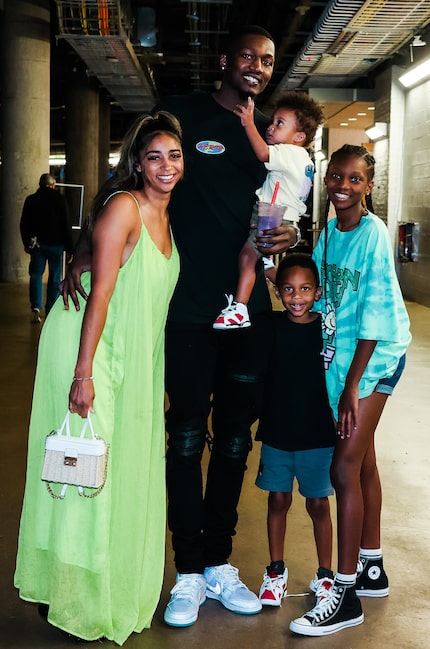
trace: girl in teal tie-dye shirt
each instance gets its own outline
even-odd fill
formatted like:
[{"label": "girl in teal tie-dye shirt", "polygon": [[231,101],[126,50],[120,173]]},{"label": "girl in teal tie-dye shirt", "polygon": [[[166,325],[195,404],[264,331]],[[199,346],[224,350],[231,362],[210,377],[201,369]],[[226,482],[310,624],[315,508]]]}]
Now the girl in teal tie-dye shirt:
[{"label": "girl in teal tie-dye shirt", "polygon": [[406,350],[410,342],[409,320],[395,271],[391,242],[384,222],[366,209],[365,198],[373,189],[374,159],[363,146],[345,145],[332,155],[325,179],[328,197],[336,211],[336,218],[329,221],[314,251],[314,258],[321,272],[324,295],[322,300],[325,367],[329,397],[337,427],[338,436],[331,469],[331,480],[336,491],[338,526],[338,571],[329,592],[317,594],[317,606],[304,616],[292,622],[290,628],[297,633],[315,636],[325,635],[363,622],[363,615],[358,595],[380,597],[388,595],[388,580],[383,567],[380,537],[381,488],[375,454],[374,433],[386,402],[403,370]]}]

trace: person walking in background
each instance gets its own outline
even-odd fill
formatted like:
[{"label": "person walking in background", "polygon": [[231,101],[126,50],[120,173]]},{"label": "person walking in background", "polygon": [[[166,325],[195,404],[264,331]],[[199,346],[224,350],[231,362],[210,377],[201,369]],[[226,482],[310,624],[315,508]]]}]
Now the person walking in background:
[{"label": "person walking in background", "polygon": [[319,567],[309,586],[320,598],[331,585],[334,576],[331,570],[332,552],[332,527],[328,497],[334,493],[330,480],[330,469],[335,441],[335,431],[327,394],[322,355],[322,336],[321,317],[316,311],[322,290],[316,265],[309,255],[296,253],[285,256],[278,267],[276,278],[276,294],[286,310],[273,312],[273,331],[272,342],[266,339],[265,344],[271,344],[271,362],[265,388],[265,395],[256,439],[262,440],[261,459],[256,482],[258,487],[269,491],[267,525],[271,563],[267,566],[259,595],[262,605],[280,606],[283,597],[287,595],[288,570],[284,563],[284,549],[287,515],[291,505],[294,478],[298,480],[299,491],[306,499],[306,509],[312,521]]},{"label": "person walking in background", "polygon": [[[164,330],[168,306],[179,272],[179,259],[169,226],[168,206],[171,191],[184,175],[180,126],[173,116],[163,113],[138,119],[125,137],[117,170],[95,198],[87,231],[91,239],[93,255],[91,272],[84,273],[82,280],[89,297],[79,311],[65,309],[61,300],[56,302],[41,332],[30,425],[26,488],[20,528],[15,584],[22,599],[40,604],[39,610],[53,626],[89,642],[103,637],[123,645],[128,636],[150,626],[160,594],[163,579],[166,523],[164,404]],[[77,487],[69,487],[64,500],[52,498],[41,479],[45,436],[63,420],[68,406],[72,414],[70,424],[75,435],[90,410],[95,431],[109,444],[107,475],[103,490],[93,498],[80,497]]]},{"label": "person walking in background", "polygon": [[324,359],[329,400],[336,421],[337,437],[331,470],[331,479],[336,493],[338,541],[338,567],[332,587],[310,612],[290,623],[290,630],[302,635],[322,636],[362,623],[364,618],[358,596],[383,597],[389,594],[388,578],[384,570],[380,539],[382,495],[375,451],[375,431],[388,397],[393,391],[403,371],[406,351],[411,339],[408,316],[396,274],[391,243],[387,228],[383,221],[367,209],[365,198],[372,192],[375,160],[365,147],[347,144],[332,154],[325,178],[328,198],[335,207],[336,217],[327,222],[313,254],[321,275],[323,289],[322,308]]},{"label": "person walking in background", "polygon": [[[239,255],[239,280],[235,294],[228,297],[228,306],[219,314],[212,327],[222,330],[251,326],[247,305],[254,286],[256,275],[256,263],[262,256],[255,243],[258,220],[258,205],[269,204],[273,201],[287,209],[282,219],[296,228],[297,234],[297,241],[290,249],[296,246],[300,240],[299,220],[306,210],[306,203],[312,184],[314,173],[314,165],[309,155],[308,149],[311,145],[318,127],[323,121],[323,113],[321,108],[307,93],[300,91],[290,91],[283,94],[277,101],[271,122],[266,131],[265,138],[262,138],[254,122],[254,102],[250,97],[246,106],[238,105],[233,112],[239,117],[258,160],[264,163],[268,171],[264,184],[256,192],[259,202],[253,206],[250,233]],[[270,243],[267,252],[270,253]]]},{"label": "person walking in background", "polygon": [[61,280],[64,250],[66,254],[66,263],[71,262],[73,250],[72,230],[66,202],[62,195],[55,189],[56,183],[55,178],[47,173],[43,173],[40,178],[38,190],[25,199],[20,224],[20,231],[25,251],[30,255],[29,273],[30,277],[29,295],[34,324],[41,322],[41,313],[43,306],[43,287],[42,280],[47,262],[49,270],[45,306],[45,316],[48,314],[59,294],[59,284]]}]

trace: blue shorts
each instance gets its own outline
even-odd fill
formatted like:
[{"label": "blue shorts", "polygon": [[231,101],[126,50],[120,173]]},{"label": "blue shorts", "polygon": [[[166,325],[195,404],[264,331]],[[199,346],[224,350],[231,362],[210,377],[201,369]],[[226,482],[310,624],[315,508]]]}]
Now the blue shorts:
[{"label": "blue shorts", "polygon": [[375,392],[391,395],[401,376],[405,366],[406,356],[405,353],[400,359],[397,367],[395,371],[391,377],[379,380],[379,381],[375,389]]},{"label": "blue shorts", "polygon": [[299,492],[306,498],[319,498],[332,495],[334,491],[330,481],[330,469],[334,447],[289,452],[277,449],[263,443],[261,449],[261,455],[257,478],[255,484],[262,489],[275,492],[292,492],[294,478],[298,480]]}]

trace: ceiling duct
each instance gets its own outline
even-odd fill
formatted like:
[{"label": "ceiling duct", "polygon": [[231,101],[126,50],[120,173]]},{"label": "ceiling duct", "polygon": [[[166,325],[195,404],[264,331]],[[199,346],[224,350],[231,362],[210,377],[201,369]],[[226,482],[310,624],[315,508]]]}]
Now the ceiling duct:
[{"label": "ceiling duct", "polygon": [[410,40],[418,26],[425,27],[430,21],[430,2],[426,0],[415,2],[394,2],[386,0],[367,0],[354,2],[349,0],[331,0],[318,21],[312,33],[278,85],[276,95],[288,88],[303,88],[316,87],[319,83],[336,87],[352,82],[360,76],[365,76],[369,71],[394,54]]},{"label": "ceiling duct", "polygon": [[96,77],[123,110],[129,112],[141,112],[151,110],[156,100],[156,95],[149,68],[143,69],[136,55],[130,40],[133,22],[128,3],[117,0],[56,0],[59,28],[59,37],[67,41],[87,66],[89,75]]}]

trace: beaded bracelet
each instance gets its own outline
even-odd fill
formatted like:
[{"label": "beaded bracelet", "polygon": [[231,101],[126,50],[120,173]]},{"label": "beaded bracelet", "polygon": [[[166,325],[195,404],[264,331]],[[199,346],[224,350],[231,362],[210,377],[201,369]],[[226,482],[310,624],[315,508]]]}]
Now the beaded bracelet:
[{"label": "beaded bracelet", "polygon": [[74,376],[73,378],[73,382],[76,381],[82,381],[93,380],[93,376],[87,377],[78,377]]}]

